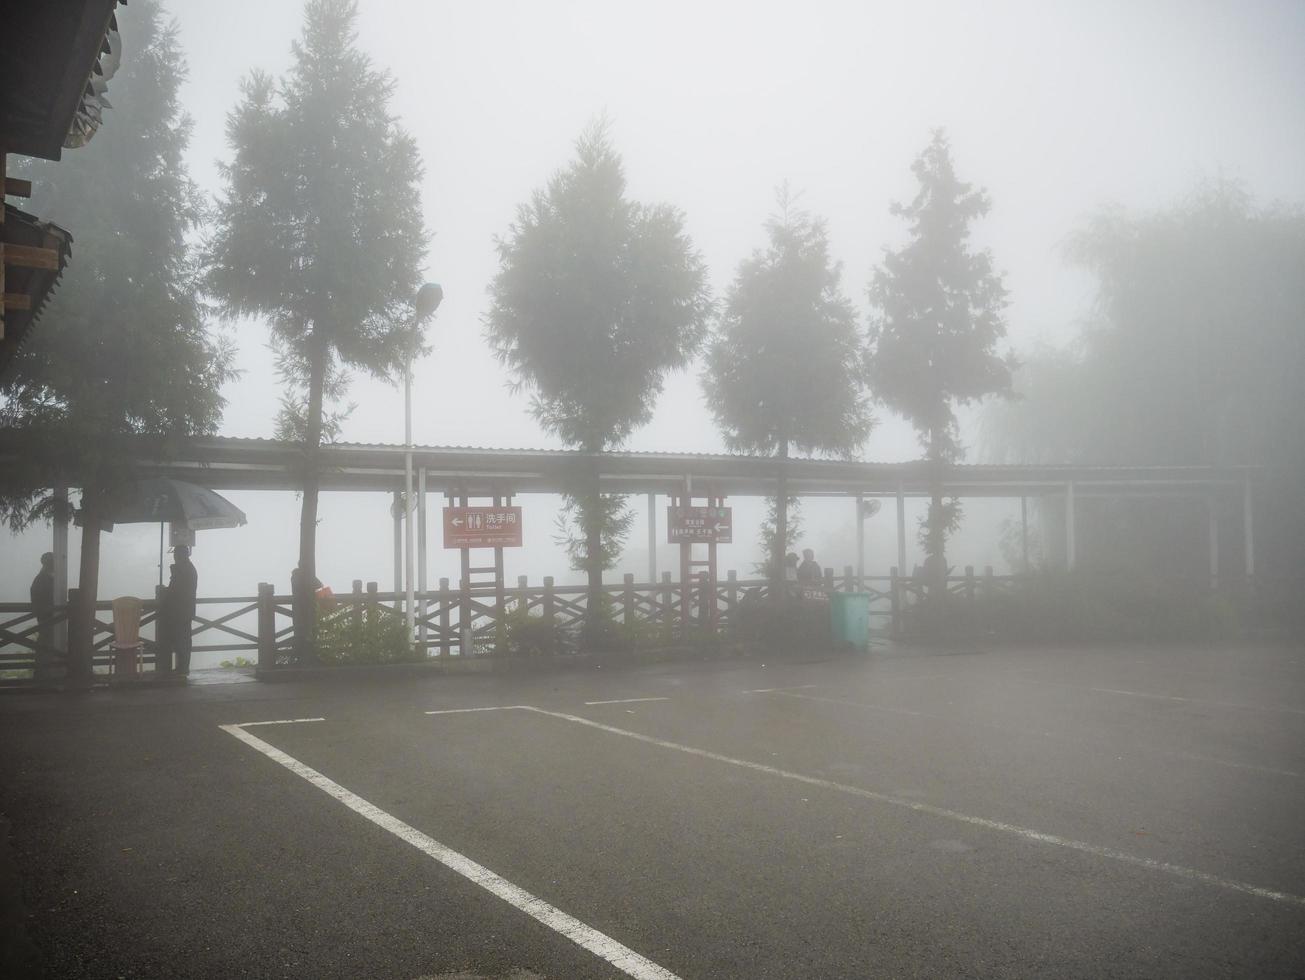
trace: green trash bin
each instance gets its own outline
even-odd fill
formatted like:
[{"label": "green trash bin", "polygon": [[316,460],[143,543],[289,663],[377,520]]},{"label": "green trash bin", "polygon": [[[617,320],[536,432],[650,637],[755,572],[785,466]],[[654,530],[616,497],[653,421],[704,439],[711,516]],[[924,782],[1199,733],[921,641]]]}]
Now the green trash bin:
[{"label": "green trash bin", "polygon": [[831,623],[833,638],[836,645],[847,645],[861,651],[868,650],[870,637],[870,594],[862,592],[835,592],[830,594]]}]

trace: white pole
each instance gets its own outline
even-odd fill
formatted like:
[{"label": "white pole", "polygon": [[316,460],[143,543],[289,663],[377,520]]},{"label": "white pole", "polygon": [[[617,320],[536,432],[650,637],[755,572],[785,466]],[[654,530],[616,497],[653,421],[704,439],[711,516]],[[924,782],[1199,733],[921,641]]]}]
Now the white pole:
[{"label": "white pole", "polygon": [[392,508],[393,526],[393,549],[394,583],[393,590],[396,596],[394,603],[394,608],[397,612],[401,606],[401,600],[397,597],[403,592],[402,575],[402,551],[403,537],[402,528],[401,491],[395,491]]},{"label": "white pole", "polygon": [[865,556],[864,545],[864,494],[858,493],[855,499],[857,528],[857,590],[864,590],[864,579],[865,573],[864,560]]},{"label": "white pole", "polygon": [[1209,553],[1210,587],[1213,591],[1218,589],[1219,557],[1219,535],[1217,501],[1216,497],[1212,494],[1208,501],[1209,529]]},{"label": "white pole", "polygon": [[656,550],[657,546],[656,529],[656,494],[651,492],[647,494],[648,512],[648,554],[649,582],[654,584],[657,580],[657,559]]},{"label": "white pole", "polygon": [[903,486],[899,483],[896,495],[897,519],[897,547],[899,576],[910,577],[911,571],[906,566],[906,529],[904,505],[905,501]]},{"label": "white pole", "polygon": [[427,526],[426,496],[427,488],[427,470],[424,466],[418,473],[418,590],[421,596],[419,603],[419,610],[421,618],[420,637],[423,654],[426,649],[428,627],[426,622],[427,610]]},{"label": "white pole", "polygon": [[405,491],[403,515],[405,537],[404,558],[405,607],[406,633],[409,642],[413,639],[415,619],[414,592],[414,539],[412,515],[414,501],[412,420],[411,405],[412,358],[410,351],[405,371]]},{"label": "white pole", "polygon": [[1248,579],[1253,578],[1255,571],[1255,560],[1253,514],[1253,495],[1251,482],[1248,476],[1244,484],[1243,506],[1245,565],[1245,572]]},{"label": "white pole", "polygon": [[1073,571],[1076,566],[1076,523],[1074,483],[1069,481],[1066,486],[1066,519],[1066,566],[1068,571]]}]

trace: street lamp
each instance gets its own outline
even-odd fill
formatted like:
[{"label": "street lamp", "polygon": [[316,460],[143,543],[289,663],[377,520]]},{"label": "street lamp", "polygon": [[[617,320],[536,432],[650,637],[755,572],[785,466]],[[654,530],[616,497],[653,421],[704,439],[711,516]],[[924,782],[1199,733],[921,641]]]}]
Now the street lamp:
[{"label": "street lamp", "polygon": [[408,641],[412,642],[415,625],[414,590],[414,540],[412,522],[413,494],[413,451],[411,385],[412,377],[412,362],[420,325],[432,317],[443,299],[443,290],[439,284],[427,282],[419,288],[414,301],[414,317],[413,332],[405,364],[405,486],[404,526],[405,532],[405,614]]}]

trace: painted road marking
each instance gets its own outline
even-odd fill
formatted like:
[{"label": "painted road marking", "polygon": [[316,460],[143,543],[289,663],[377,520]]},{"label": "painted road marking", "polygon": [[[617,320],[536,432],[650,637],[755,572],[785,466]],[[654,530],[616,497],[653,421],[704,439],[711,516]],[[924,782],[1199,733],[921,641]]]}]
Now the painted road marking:
[{"label": "painted road marking", "polygon": [[487,706],[483,707],[452,709],[433,710],[424,712],[428,715],[436,715],[470,713],[498,711],[501,710],[511,710],[519,706]]},{"label": "painted road marking", "polygon": [[646,697],[642,698],[634,698],[583,702],[587,706],[648,702],[669,701],[670,697]]},{"label": "painted road marking", "polygon": [[1055,846],[1256,897],[1305,907],[1305,897],[1261,887],[1179,865],[1138,856],[1112,848],[1079,841],[1004,822],[971,815],[950,809],[798,773],[622,729],[577,716],[524,705],[516,708],[564,720],[660,747],[804,784],[838,792],[985,829],[1009,834],[1033,842]]},{"label": "painted road marking", "polygon": [[755,689],[742,692],[750,694],[767,693],[774,693],[782,691],[797,690],[802,690],[814,688],[820,685],[816,684],[806,684],[798,686],[783,688]]},{"label": "painted road marking", "polygon": [[1100,687],[1086,687],[1070,683],[1032,678],[1015,678],[1019,682],[1054,686],[1087,691],[1158,700],[1162,700],[1233,709],[1255,711],[1268,711],[1301,715],[1305,715],[1305,709],[1279,705],[1260,705],[1185,697],[1122,689],[1115,689]]},{"label": "painted road marking", "polygon": [[245,728],[258,726],[295,724],[315,722],[322,722],[326,719],[319,717],[307,718],[277,720],[259,721],[242,723],[238,727]]},{"label": "painted road marking", "polygon": [[[781,690],[770,692],[789,698],[854,707],[895,714],[908,715],[946,722],[955,725],[981,728],[1009,735],[1042,737],[1068,743],[1092,742],[1119,752],[1118,747],[1109,740],[1090,735],[1062,735],[1054,732],[1015,728],[983,722],[966,720],[954,716],[923,712],[889,706],[843,699],[800,694]],[[1136,746],[1126,751],[1136,754],[1146,754],[1176,758],[1294,778],[1305,778],[1305,773],[1253,764],[1235,762],[1193,753]]]},{"label": "painted road marking", "polygon": [[585,949],[605,960],[636,980],[680,980],[676,975],[631,950],[622,944],[560,910],[463,855],[442,844],[247,731],[240,725],[221,725],[220,728],[307,781],[373,823]]}]

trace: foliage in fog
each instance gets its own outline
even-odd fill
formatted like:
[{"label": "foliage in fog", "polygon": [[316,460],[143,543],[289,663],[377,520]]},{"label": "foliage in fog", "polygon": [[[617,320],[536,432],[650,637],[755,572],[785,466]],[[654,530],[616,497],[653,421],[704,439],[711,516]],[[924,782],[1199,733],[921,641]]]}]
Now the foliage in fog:
[{"label": "foliage in fog", "polygon": [[[394,84],[388,73],[376,70],[357,46],[354,0],[310,0],[305,9],[305,25],[288,74],[278,81],[257,70],[243,82],[241,100],[228,118],[227,137],[233,156],[221,169],[225,185],[211,248],[210,287],[229,315],[261,316],[269,325],[277,366],[287,390],[277,422],[279,434],[299,437],[304,447],[299,563],[306,582],[314,579],[319,478],[316,456],[324,435],[338,431],[339,415],[324,407],[344,392],[348,368],[358,368],[383,379],[396,375],[409,351],[419,346],[412,305],[426,244],[418,185],[422,170],[414,141],[389,113]],[[315,608],[308,591],[295,602],[297,656],[312,657]]]},{"label": "foliage in fog", "polygon": [[134,473],[133,448],[141,437],[153,437],[161,455],[173,440],[216,431],[222,412],[221,384],[231,375],[229,349],[210,333],[200,296],[197,261],[187,241],[204,217],[204,202],[182,162],[192,127],[177,98],[186,70],[173,25],[164,22],[158,3],[140,0],[129,9],[132,49],[114,80],[114,106],[91,142],[56,163],[33,161],[24,170],[33,183],[32,212],[60,223],[75,235],[71,260],[36,329],[0,384],[0,419],[6,427],[39,431],[39,438],[23,447],[19,464],[0,475],[0,509],[14,531],[51,514],[47,488],[60,481],[82,487],[81,601],[69,634],[76,669],[89,673],[90,619],[97,594],[100,532]]},{"label": "foliage in fog", "polygon": [[[997,350],[1006,333],[1006,291],[988,250],[975,249],[970,242],[971,224],[987,215],[992,205],[986,192],[958,179],[946,136],[939,130],[911,167],[920,187],[911,202],[891,205],[890,213],[907,221],[910,240],[898,250],[887,250],[868,287],[872,308],[866,364],[869,385],[877,399],[912,423],[929,459],[939,464],[958,462],[962,453],[955,407],[1010,391],[1012,359]],[[936,483],[920,537],[934,575],[944,575],[946,536],[958,526],[961,511],[956,500],[944,501]]]},{"label": "foliage in fog", "polygon": [[[1258,205],[1235,183],[1217,182],[1202,186],[1177,206],[1150,213],[1131,213],[1115,208],[1100,213],[1069,240],[1068,257],[1094,272],[1100,286],[1094,313],[1071,348],[1036,351],[1016,377],[1022,401],[990,408],[984,420],[991,455],[1001,460],[1177,464],[1254,464],[1268,468],[1259,491],[1260,525],[1273,531],[1261,538],[1263,556],[1281,574],[1298,576],[1305,565],[1305,524],[1299,503],[1305,467],[1305,259],[1305,215],[1297,208]],[[1145,546],[1173,557],[1180,541],[1200,543],[1204,507],[1194,507],[1185,528],[1176,527],[1172,506],[1165,513],[1110,514],[1111,521],[1123,521],[1120,547]]]},{"label": "foliage in fog", "polygon": [[[575,143],[575,159],[519,207],[508,234],[496,242],[500,266],[491,287],[491,307],[485,318],[486,335],[500,361],[508,367],[516,387],[531,393],[531,411],[543,428],[573,447],[595,454],[619,445],[650,418],[667,373],[686,366],[700,345],[711,309],[704,265],[686,232],[682,213],[666,204],[646,205],[628,199],[623,162],[612,144],[605,120],[591,125]],[[600,498],[595,482],[572,490],[568,510],[575,518],[567,537],[568,552],[587,574],[591,606],[596,606],[604,568],[609,567],[629,526],[621,499]]]},{"label": "foliage in fog", "polygon": [[[788,457],[791,446],[805,453],[850,457],[860,449],[873,425],[860,372],[861,341],[855,309],[841,290],[841,266],[831,258],[825,223],[797,209],[793,195],[785,185],[778,193],[779,213],[765,222],[767,244],[740,263],[707,351],[702,383],[709,408],[730,449]],[[773,505],[775,542],[791,540],[787,527],[788,494],[782,478]],[[782,561],[771,574],[782,579]]]}]

